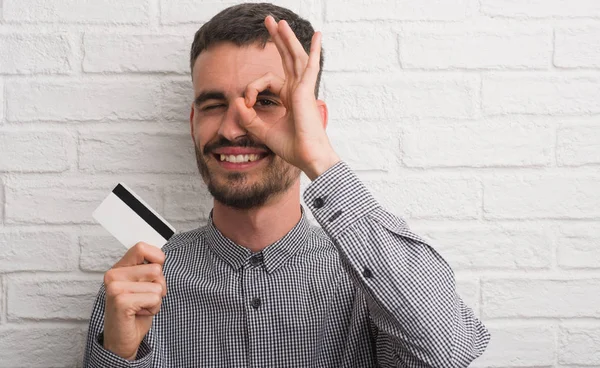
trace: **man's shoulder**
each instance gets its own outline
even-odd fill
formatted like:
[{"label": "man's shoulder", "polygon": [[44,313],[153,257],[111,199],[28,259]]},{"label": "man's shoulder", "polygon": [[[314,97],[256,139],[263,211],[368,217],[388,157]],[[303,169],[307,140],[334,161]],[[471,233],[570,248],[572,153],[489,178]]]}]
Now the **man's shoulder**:
[{"label": "man's shoulder", "polygon": [[191,246],[197,246],[201,242],[204,237],[204,234],[206,230],[206,226],[202,226],[195,229],[178,233],[172,236],[166,244],[162,248],[163,252],[167,254],[172,251],[184,249]]}]

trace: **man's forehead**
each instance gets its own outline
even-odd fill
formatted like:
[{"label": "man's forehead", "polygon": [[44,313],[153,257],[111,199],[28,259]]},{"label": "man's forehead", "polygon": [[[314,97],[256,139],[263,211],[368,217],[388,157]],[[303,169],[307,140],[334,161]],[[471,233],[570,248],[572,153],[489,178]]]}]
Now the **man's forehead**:
[{"label": "man's forehead", "polygon": [[195,61],[193,73],[194,87],[195,92],[206,89],[218,89],[243,88],[249,83],[261,77],[266,73],[271,72],[283,78],[284,74],[281,58],[274,43],[268,41],[264,48],[259,45],[237,46],[232,43],[219,43],[202,52]]}]

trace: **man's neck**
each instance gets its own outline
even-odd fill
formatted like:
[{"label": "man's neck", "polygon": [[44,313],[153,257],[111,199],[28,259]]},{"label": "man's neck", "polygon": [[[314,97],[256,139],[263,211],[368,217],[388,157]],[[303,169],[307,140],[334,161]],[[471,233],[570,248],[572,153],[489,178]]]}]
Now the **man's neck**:
[{"label": "man's neck", "polygon": [[226,206],[214,200],[213,217],[213,222],[216,228],[226,237],[238,244],[254,252],[258,252],[285,236],[299,221],[301,217],[300,198],[300,186],[298,180],[288,191],[270,199],[265,205],[247,210],[241,210]]}]

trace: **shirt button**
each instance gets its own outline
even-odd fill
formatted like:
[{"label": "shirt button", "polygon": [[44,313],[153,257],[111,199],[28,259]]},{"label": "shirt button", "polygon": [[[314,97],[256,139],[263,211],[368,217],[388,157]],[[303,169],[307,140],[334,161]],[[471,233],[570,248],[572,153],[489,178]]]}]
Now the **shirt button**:
[{"label": "shirt button", "polygon": [[364,266],[363,275],[366,278],[373,278],[373,274],[371,270],[369,268],[365,267]]},{"label": "shirt button", "polygon": [[254,309],[258,309],[261,305],[261,301],[260,298],[256,297],[252,299],[250,304]]},{"label": "shirt button", "polygon": [[313,203],[314,207],[318,209],[323,207],[325,203],[324,199],[320,197],[317,197],[319,198],[314,199]]},{"label": "shirt button", "polygon": [[260,254],[259,254],[252,256],[250,259],[250,264],[255,267],[261,264],[262,260],[262,255]]}]

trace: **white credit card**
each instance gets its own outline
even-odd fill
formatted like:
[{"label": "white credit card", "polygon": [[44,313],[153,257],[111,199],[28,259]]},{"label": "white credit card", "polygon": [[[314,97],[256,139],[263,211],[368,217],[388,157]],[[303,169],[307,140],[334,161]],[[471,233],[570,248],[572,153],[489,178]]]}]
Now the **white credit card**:
[{"label": "white credit card", "polygon": [[175,229],[155,211],[128,187],[124,183],[119,183],[93,213],[93,217],[97,221],[120,242],[126,247],[130,248],[139,242],[144,242],[161,248],[171,237],[175,233]]}]

